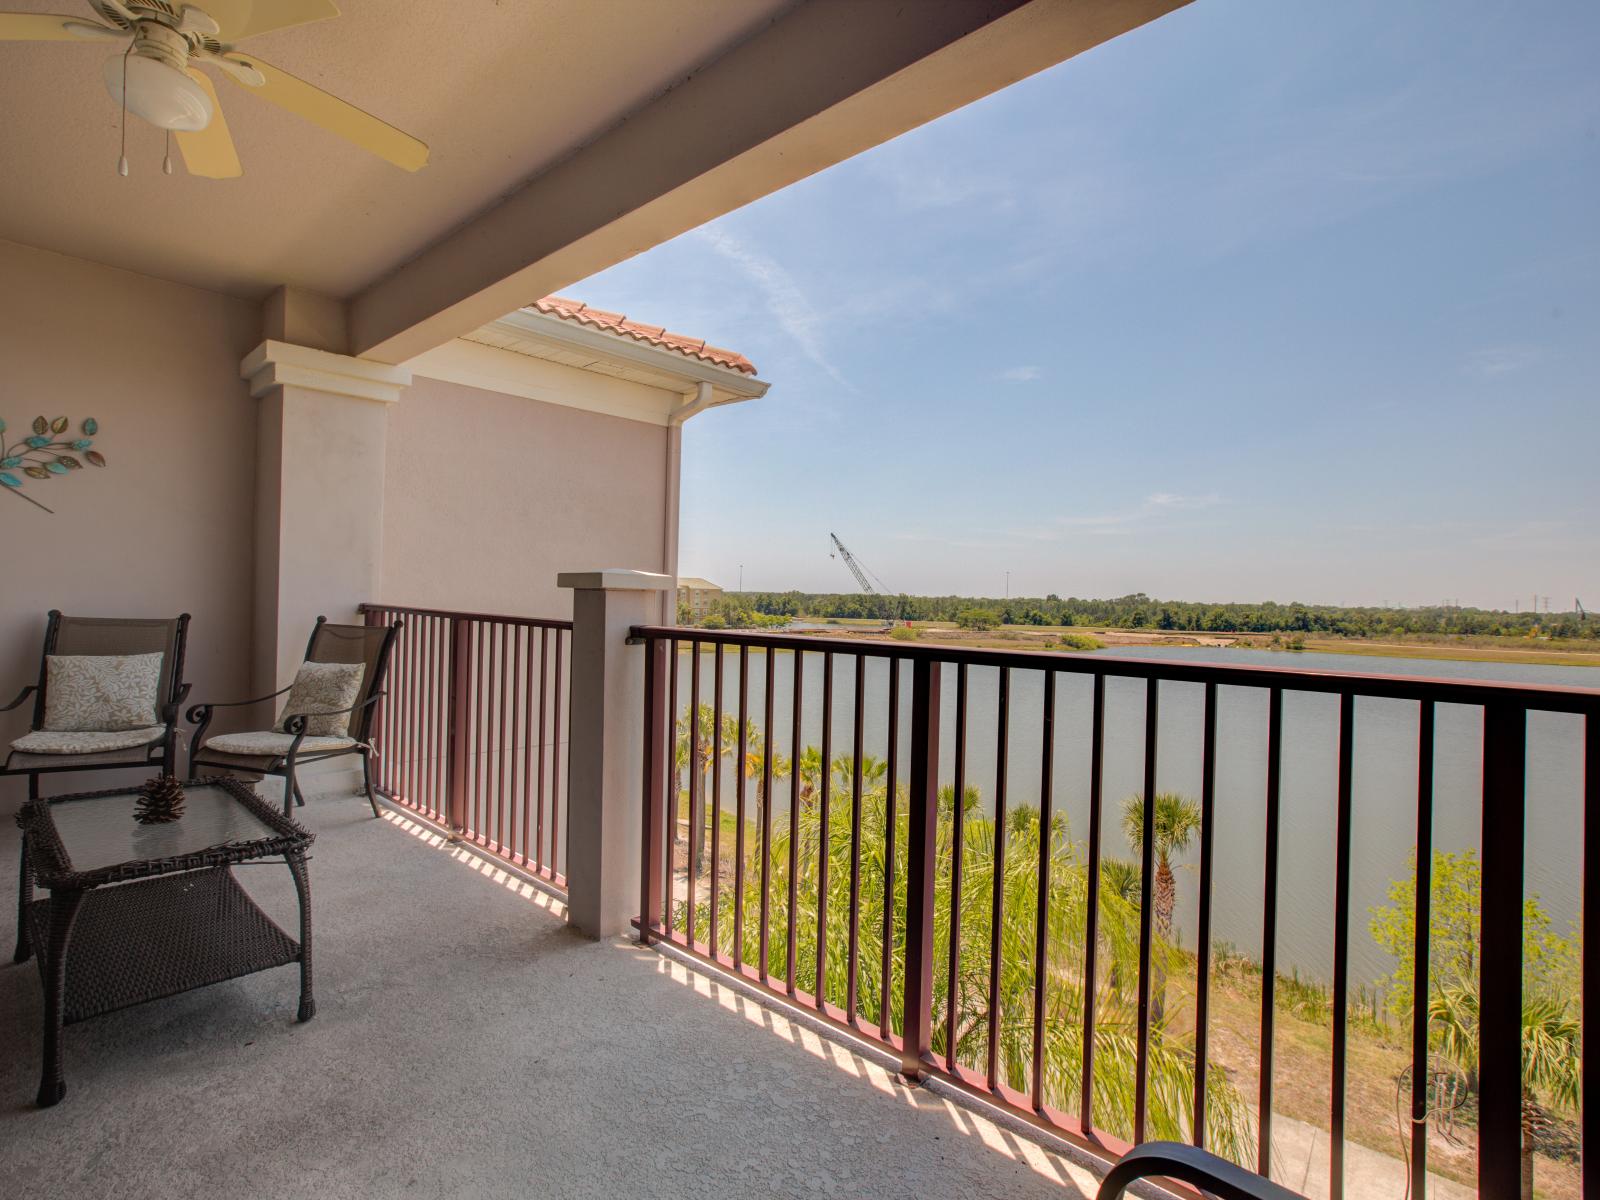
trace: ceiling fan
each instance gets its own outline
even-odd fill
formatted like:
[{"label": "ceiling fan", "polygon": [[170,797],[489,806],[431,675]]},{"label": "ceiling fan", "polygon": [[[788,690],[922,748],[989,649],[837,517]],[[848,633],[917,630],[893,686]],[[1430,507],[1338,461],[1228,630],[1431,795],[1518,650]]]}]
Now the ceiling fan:
[{"label": "ceiling fan", "polygon": [[[410,172],[420,169],[428,159],[427,145],[338,98],[238,48],[234,43],[258,34],[338,16],[340,11],[331,0],[204,0],[203,6],[156,0],[89,0],[90,5],[107,24],[54,14],[0,13],[0,41],[93,41],[122,43],[126,47],[104,64],[103,75],[107,90],[124,109],[175,135],[189,173],[209,178],[234,178],[243,172],[211,81],[197,66],[216,67],[248,92],[288,110]],[[128,174],[125,154],[119,161],[119,173]],[[164,169],[171,172],[170,155]]]}]

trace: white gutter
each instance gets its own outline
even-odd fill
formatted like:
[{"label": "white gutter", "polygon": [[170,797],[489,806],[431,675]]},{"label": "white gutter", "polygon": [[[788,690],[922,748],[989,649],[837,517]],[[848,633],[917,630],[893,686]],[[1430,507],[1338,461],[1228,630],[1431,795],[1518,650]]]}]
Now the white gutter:
[{"label": "white gutter", "polygon": [[684,402],[668,412],[665,452],[662,573],[671,576],[674,582],[671,590],[662,593],[661,624],[675,624],[677,611],[677,564],[678,548],[682,426],[687,420],[710,407],[714,403],[715,389],[710,382],[700,381],[691,397],[687,393]]}]

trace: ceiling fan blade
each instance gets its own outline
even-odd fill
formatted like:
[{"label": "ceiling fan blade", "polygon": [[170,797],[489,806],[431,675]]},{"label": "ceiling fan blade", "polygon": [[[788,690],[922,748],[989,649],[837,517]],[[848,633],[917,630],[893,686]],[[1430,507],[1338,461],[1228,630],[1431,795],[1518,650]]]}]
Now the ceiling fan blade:
[{"label": "ceiling fan blade", "polygon": [[[74,32],[70,26],[88,26],[92,24],[75,17],[51,14],[17,13],[0,13],[0,41],[80,41],[84,35]],[[117,32],[107,29],[109,35]]]},{"label": "ceiling fan blade", "polygon": [[421,141],[332,95],[251,55],[240,53],[227,55],[229,59],[253,67],[263,75],[265,83],[258,88],[239,83],[246,90],[287,110],[409,171],[416,171],[426,164],[430,149]]},{"label": "ceiling fan blade", "polygon": [[262,33],[339,16],[341,10],[330,0],[201,0],[200,7],[216,21],[220,30],[219,39],[224,42],[233,42]]},{"label": "ceiling fan blade", "polygon": [[186,73],[210,95],[213,107],[212,119],[204,129],[193,132],[177,132],[175,136],[187,169],[191,175],[214,179],[236,178],[242,175],[242,167],[214,88],[209,78],[198,70],[191,69]]}]

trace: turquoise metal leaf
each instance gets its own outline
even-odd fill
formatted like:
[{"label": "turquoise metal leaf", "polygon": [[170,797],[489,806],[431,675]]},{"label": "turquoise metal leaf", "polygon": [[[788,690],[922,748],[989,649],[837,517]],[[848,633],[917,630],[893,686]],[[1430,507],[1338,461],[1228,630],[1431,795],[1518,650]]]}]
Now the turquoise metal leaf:
[{"label": "turquoise metal leaf", "polygon": [[0,467],[18,467],[23,465],[23,460],[15,456],[8,456],[0,460]]},{"label": "turquoise metal leaf", "polygon": [[15,488],[19,488],[23,485],[20,479],[10,473],[0,472],[0,483],[7,487]]},{"label": "turquoise metal leaf", "polygon": [[98,423],[96,419],[92,418],[87,418],[82,423],[82,429],[83,433],[91,437],[95,436],[98,432]]},{"label": "turquoise metal leaf", "polygon": [[84,438],[75,440],[71,444],[73,449],[79,451],[87,450],[93,444],[90,439]]},{"label": "turquoise metal leaf", "polygon": [[45,463],[45,469],[49,472],[53,474],[63,475],[68,473],[69,468],[58,462]]},{"label": "turquoise metal leaf", "polygon": [[50,441],[49,437],[39,435],[35,435],[26,439],[26,444],[33,448],[40,448],[49,445]]}]

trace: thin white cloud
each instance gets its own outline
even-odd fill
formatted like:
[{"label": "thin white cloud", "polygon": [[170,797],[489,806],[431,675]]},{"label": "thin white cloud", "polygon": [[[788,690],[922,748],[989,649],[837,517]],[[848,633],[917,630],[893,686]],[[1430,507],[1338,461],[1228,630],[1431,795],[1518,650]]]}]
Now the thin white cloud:
[{"label": "thin white cloud", "polygon": [[705,226],[692,234],[737,268],[761,293],[769,310],[777,323],[806,356],[842,386],[850,386],[828,356],[822,338],[823,316],[811,303],[791,273],[773,258],[727,231]]},{"label": "thin white cloud", "polygon": [[1039,367],[1031,365],[1018,365],[1003,370],[997,377],[1003,381],[1017,383],[1033,382],[1041,378],[1042,372]]},{"label": "thin white cloud", "polygon": [[1537,364],[1544,356],[1542,348],[1524,343],[1482,348],[1472,352],[1467,357],[1465,368],[1468,373],[1483,376],[1495,376],[1515,372]]},{"label": "thin white cloud", "polygon": [[1147,497],[1145,502],[1147,509],[1152,511],[1161,510],[1186,510],[1212,507],[1222,502],[1220,495],[1214,492],[1198,495],[1189,496],[1165,492],[1158,492]]}]

